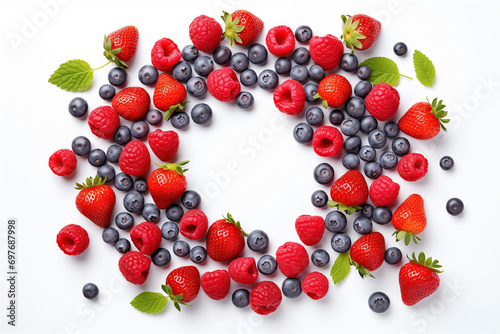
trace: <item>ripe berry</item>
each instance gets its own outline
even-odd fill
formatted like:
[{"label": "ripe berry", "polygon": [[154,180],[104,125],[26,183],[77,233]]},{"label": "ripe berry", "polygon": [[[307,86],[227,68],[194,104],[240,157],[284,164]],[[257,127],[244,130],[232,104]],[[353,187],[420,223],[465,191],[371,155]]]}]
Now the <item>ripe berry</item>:
[{"label": "ripe berry", "polygon": [[248,92],[244,91],[241,91],[236,98],[236,103],[239,108],[246,109],[250,108],[254,103],[254,98],[252,94]]},{"label": "ripe berry", "polygon": [[231,280],[229,275],[226,270],[216,270],[211,272],[205,272],[201,277],[201,286],[203,290],[211,299],[218,300],[224,299],[228,295],[230,288]]},{"label": "ripe berry", "polygon": [[394,153],[400,156],[404,156],[407,155],[410,149],[410,144],[408,140],[406,138],[402,137],[398,137],[393,140],[393,141],[391,146]]},{"label": "ripe berry", "polygon": [[119,234],[117,230],[115,228],[111,227],[108,227],[104,229],[102,233],[102,238],[105,243],[113,245],[117,242],[119,238]]},{"label": "ripe berry", "polygon": [[367,234],[371,232],[372,230],[372,223],[371,219],[368,218],[363,216],[358,216],[353,222],[353,229],[357,232],[361,234]]},{"label": "ripe berry", "polygon": [[300,25],[295,31],[295,36],[296,40],[300,43],[305,43],[309,42],[309,41],[313,35],[312,29],[309,26],[305,25]]},{"label": "ripe berry", "polygon": [[361,118],[360,123],[360,129],[362,132],[367,134],[374,130],[378,127],[378,121],[372,116],[365,116]]},{"label": "ripe berry", "polygon": [[399,264],[402,258],[402,253],[400,249],[396,247],[389,247],[385,252],[385,262],[391,265],[394,265]]},{"label": "ripe berry", "polygon": [[347,138],[344,142],[344,148],[347,153],[356,154],[358,154],[362,144],[361,138],[360,137],[356,135],[357,136],[352,136]]},{"label": "ripe berry", "polygon": [[275,311],[279,306],[282,300],[282,296],[281,291],[275,283],[271,281],[262,281],[254,286],[249,296],[249,300],[252,310],[258,314],[262,315],[266,315],[271,313]]},{"label": "ripe berry", "polygon": [[142,209],[144,205],[144,196],[136,190],[132,190],[125,195],[123,199],[123,205],[125,209],[129,212],[134,213],[142,211]]},{"label": "ripe berry", "polygon": [[302,112],[305,104],[305,91],[303,86],[299,82],[295,80],[289,79],[284,82],[274,90],[273,99],[275,105],[279,111],[291,115],[296,115]]},{"label": "ripe berry", "polygon": [[274,71],[267,69],[266,69],[259,74],[257,84],[258,82],[259,87],[266,90],[270,90],[274,89],[278,85],[279,81],[278,75]]},{"label": "ripe berry", "polygon": [[187,45],[182,49],[181,54],[182,58],[187,61],[192,62],[198,57],[199,53],[198,49],[193,45]]},{"label": "ripe berry", "polygon": [[120,238],[117,242],[116,241],[115,248],[120,254],[124,254],[131,250],[131,245],[129,241],[125,238]]},{"label": "ripe berry", "polygon": [[349,170],[353,170],[358,168],[360,164],[360,160],[358,155],[351,153],[344,155],[344,157],[342,159],[342,163],[345,168]]},{"label": "ripe berry", "polygon": [[137,178],[134,182],[134,189],[138,192],[142,194],[148,191],[148,187],[147,182],[144,178]]},{"label": "ripe berry", "polygon": [[[371,219],[373,215],[373,213],[374,207],[370,204],[364,204],[362,210],[360,212],[361,215],[363,216]],[[380,181],[380,178],[379,179]]]},{"label": "ripe berry", "polygon": [[184,212],[183,208],[179,205],[174,203],[175,204],[172,204],[166,208],[166,216],[169,220],[174,221],[180,221],[184,213]]},{"label": "ripe berry", "polygon": [[311,261],[315,266],[319,267],[323,267],[329,264],[330,260],[330,257],[328,253],[323,249],[316,249],[311,255]]},{"label": "ripe berry", "polygon": [[212,110],[209,105],[208,105],[204,103],[197,103],[191,110],[191,117],[193,121],[197,124],[205,124],[211,120],[212,116]]},{"label": "ripe berry", "polygon": [[375,292],[370,295],[368,302],[368,304],[371,310],[376,313],[381,313],[385,312],[389,309],[390,305],[390,301],[388,296],[385,293],[381,292]]},{"label": "ripe berry", "polygon": [[99,291],[98,286],[93,283],[88,283],[84,285],[82,291],[85,298],[89,299],[93,299],[98,296]]},{"label": "ripe berry", "polygon": [[341,123],[340,128],[341,131],[344,135],[349,136],[353,136],[357,134],[359,132],[360,128],[360,121],[354,118],[347,118]]},{"label": "ripe berry", "polygon": [[373,161],[366,163],[363,170],[364,170],[364,174],[368,177],[372,179],[377,179],[382,173],[382,167],[380,164],[380,163]]},{"label": "ripe berry", "polygon": [[289,277],[284,280],[282,284],[282,289],[283,295],[284,295],[288,298],[297,298],[302,292],[301,283],[297,278],[293,277]]},{"label": "ripe berry", "polygon": [[115,223],[117,227],[123,230],[126,230],[131,228],[134,224],[134,219],[133,217],[130,213],[126,212],[120,212],[122,213],[117,214],[115,218]]},{"label": "ripe berry", "polygon": [[320,184],[328,184],[332,182],[334,177],[334,170],[332,166],[330,164],[326,163],[320,163],[315,167],[313,175],[316,182]]},{"label": "ripe berry", "polygon": [[386,151],[381,154],[381,155],[379,159],[379,162],[384,169],[393,169],[397,167],[398,162],[398,158],[397,156],[394,152],[390,151]]},{"label": "ripe berry", "polygon": [[119,126],[116,131],[114,135],[114,139],[117,144],[121,145],[125,145],[131,141],[132,137],[130,128],[126,126]]},{"label": "ripe berry", "polygon": [[325,75],[325,70],[320,66],[315,64],[311,66],[310,66],[308,70],[310,79],[315,82],[319,83],[320,81],[324,79]]},{"label": "ripe berry", "polygon": [[374,161],[376,157],[376,151],[372,146],[366,145],[361,147],[359,152],[359,156],[361,159],[362,160],[366,162]]},{"label": "ripe berry", "polygon": [[183,112],[176,112],[171,118],[171,123],[174,128],[179,129],[184,129],[189,125],[190,119],[189,115],[187,113]]},{"label": "ripe berry", "polygon": [[358,60],[356,56],[356,55],[348,53],[344,53],[341,58],[340,62],[340,66],[344,71],[349,72],[355,72],[358,67]]},{"label": "ripe berry", "polygon": [[83,136],[79,136],[72,140],[72,149],[75,154],[79,156],[84,156],[88,155],[91,149],[91,145],[90,141],[87,137]]},{"label": "ripe berry", "polygon": [[371,70],[367,65],[363,65],[359,67],[358,68],[356,72],[357,77],[361,80],[368,80],[371,74]]},{"label": "ripe berry", "polygon": [[248,69],[249,65],[249,60],[247,56],[243,53],[242,52],[238,52],[234,54],[233,55],[230,60],[230,67],[235,71],[240,73]]},{"label": "ripe berry", "polygon": [[213,54],[213,58],[214,62],[220,65],[224,65],[228,64],[232,55],[231,51],[228,47],[224,46],[219,46],[214,50]]},{"label": "ripe berry", "polygon": [[388,122],[384,127],[384,131],[387,137],[390,138],[394,138],[398,136],[400,131],[400,129],[397,123],[392,122]]},{"label": "ripe berry", "polygon": [[159,221],[160,215],[160,210],[155,204],[151,203],[146,203],[143,207],[141,212],[142,216],[146,221],[155,223]]},{"label": "ripe berry", "polygon": [[326,229],[332,232],[336,233],[344,231],[347,225],[347,219],[345,215],[345,214],[340,211],[335,210],[328,213],[325,218],[325,225]]},{"label": "ripe berry", "polygon": [[365,105],[365,101],[361,98],[357,96],[351,96],[347,101],[345,107],[345,109],[348,115],[355,118],[360,118],[364,115],[366,110]]},{"label": "ripe berry", "polygon": [[80,226],[75,224],[69,224],[62,228],[57,235],[56,241],[59,247],[65,254],[70,255],[78,255],[84,252],[87,248],[89,244],[89,239],[88,234],[86,230]]},{"label": "ripe berry", "polygon": [[337,233],[332,236],[331,241],[331,245],[333,250],[338,253],[344,253],[348,251],[350,249],[351,245],[351,240],[348,234],[341,232],[342,233]]},{"label": "ripe berry", "polygon": [[182,83],[186,83],[192,76],[192,71],[191,66],[188,62],[184,61],[182,61],[178,63],[173,67],[172,74],[173,78]]},{"label": "ripe berry", "polygon": [[207,253],[206,249],[202,246],[194,246],[190,251],[189,256],[191,261],[198,264],[203,263],[207,258]]},{"label": "ripe berry", "polygon": [[446,202],[446,209],[448,213],[454,216],[460,215],[463,212],[464,206],[463,202],[460,199],[456,198],[452,198]]},{"label": "ripe berry", "polygon": [[372,84],[368,81],[364,80],[361,80],[355,85],[354,90],[354,94],[359,97],[364,98],[369,94],[372,88]]},{"label": "ripe berry", "polygon": [[[309,83],[305,85],[304,86],[304,90],[306,95],[305,97],[307,102],[311,103],[315,103],[320,101],[320,99],[319,97],[315,97],[318,91],[318,85],[314,83]],[[323,115],[323,112],[321,110],[321,115],[322,115]],[[321,120],[322,122],[323,116],[321,116]]]},{"label": "ripe berry", "polygon": [[402,42],[399,42],[395,44],[393,49],[395,54],[399,56],[402,56],[406,54],[408,50],[406,44]]},{"label": "ripe berry", "polygon": [[88,124],[92,133],[98,137],[105,139],[109,139],[113,138],[115,131],[119,128],[120,119],[117,113],[112,107],[108,106],[102,106],[93,110],[89,115]]},{"label": "ripe berry", "polygon": [[258,275],[258,271],[256,265],[255,259],[252,257],[238,257],[230,262],[228,268],[228,272],[231,277],[235,282],[243,284],[253,284],[257,279]]},{"label": "ripe berry", "polygon": [[213,61],[210,57],[206,56],[201,56],[197,58],[196,59],[193,66],[194,70],[198,75],[203,76],[207,76],[213,71],[214,67]]},{"label": "ripe berry", "polygon": [[106,157],[108,162],[117,163],[119,160],[120,154],[121,156],[122,148],[118,145],[114,144],[110,146],[109,146],[107,150],[106,151]]},{"label": "ripe berry", "polygon": [[269,245],[269,239],[268,234],[261,230],[255,230],[251,232],[250,232],[247,238],[247,244],[250,249],[256,252],[265,252],[267,249]]},{"label": "ripe berry", "polygon": [[312,140],[314,132],[312,127],[309,124],[305,123],[298,123],[294,128],[293,135],[295,140],[300,143],[303,144],[308,143]]},{"label": "ripe berry", "polygon": [[384,147],[387,141],[387,137],[384,132],[378,129],[375,129],[369,133],[368,138],[369,145],[377,149]]},{"label": "ripe berry", "polygon": [[385,224],[389,223],[392,219],[392,211],[387,207],[379,207],[381,206],[377,207],[373,210],[373,218],[372,216],[373,221],[379,224]]},{"label": "ripe berry", "polygon": [[131,126],[131,134],[134,138],[139,139],[141,139],[147,136],[149,132],[149,127],[147,123],[147,122],[140,120],[138,121],[134,121]]},{"label": "ripe berry", "polygon": [[269,255],[262,255],[264,256],[260,257],[257,263],[257,268],[259,272],[265,275],[271,275],[275,273],[278,267],[276,260],[273,256]]},{"label": "ripe berry", "polygon": [[264,45],[263,45],[259,43],[255,43],[250,46],[248,50],[248,58],[250,62],[260,65],[266,62],[268,55],[267,50]]},{"label": "ripe berry", "polygon": [[331,111],[329,115],[329,120],[332,125],[339,125],[344,121],[345,117],[344,113],[340,110],[336,109],[332,111]]},{"label": "ripe berry", "polygon": [[88,110],[88,103],[83,98],[79,97],[74,97],[70,102],[68,106],[68,110],[70,114],[74,117],[79,118],[81,118],[86,115],[86,114]]},{"label": "ripe berry", "polygon": [[309,258],[308,254],[306,250],[301,244],[294,242],[287,242],[279,247],[276,252],[276,259],[278,263],[278,267],[283,274],[288,277],[296,277],[308,266],[309,262]]},{"label": "ripe berry", "polygon": [[315,190],[311,196],[311,200],[312,204],[316,207],[321,208],[325,207],[328,201],[328,196],[325,191],[321,190]]},{"label": "ripe berry", "polygon": [[300,65],[304,65],[308,63],[310,59],[310,54],[308,49],[304,47],[298,47],[293,53],[292,58],[295,63]]},{"label": "ripe berry", "polygon": [[287,75],[290,73],[291,69],[291,64],[290,60],[284,57],[281,57],[277,59],[275,63],[274,68],[277,73],[281,75]]},{"label": "ripe berry", "polygon": [[166,249],[161,247],[154,251],[151,255],[151,259],[153,263],[154,264],[161,267],[166,265],[170,262],[171,258],[170,252]]},{"label": "ripe berry", "polygon": [[104,84],[99,88],[99,92],[98,92],[100,97],[105,100],[112,100],[116,93],[115,87],[109,84]]},{"label": "ripe berry", "polygon": [[314,300],[320,299],[326,296],[329,288],[329,281],[326,276],[319,272],[314,271],[306,275],[302,281],[301,285],[302,291],[308,295],[308,296]]},{"label": "ripe berry", "polygon": [[109,71],[108,76],[108,80],[111,85],[118,87],[124,86],[127,80],[127,72],[123,69],[119,67],[114,67]]},{"label": "ripe berry", "polygon": [[102,179],[106,179],[106,182],[111,182],[114,180],[115,176],[115,168],[108,164],[104,164],[97,169],[97,175]]},{"label": "ripe berry", "polygon": [[441,168],[444,170],[448,170],[452,169],[454,165],[454,161],[452,157],[448,156],[445,156],[441,158],[439,163]]},{"label": "ripe berry", "polygon": [[179,229],[181,234],[185,237],[190,239],[197,240],[201,239],[206,233],[208,229],[208,219],[204,212],[198,209],[193,209],[186,212],[182,218],[179,224]]},{"label": "ripe berry", "polygon": [[65,176],[70,174],[76,169],[77,165],[77,160],[76,156],[74,152],[68,149],[60,149],[52,154],[49,158],[49,166],[53,173],[59,176]]},{"label": "ripe berry", "polygon": [[249,303],[249,298],[250,292],[246,289],[241,288],[236,290],[235,290],[232,295],[232,303],[238,308],[244,308],[248,306],[250,302]]},{"label": "ripe berry", "polygon": [[329,126],[320,126],[314,133],[312,143],[313,148],[315,153],[323,157],[332,157],[338,154],[342,150],[343,144],[343,138],[341,133],[336,128]]},{"label": "ripe berry", "polygon": [[104,151],[98,148],[91,150],[88,156],[88,162],[93,166],[98,167],[103,165],[106,163],[107,159],[106,155]]},{"label": "ripe berry", "polygon": [[136,251],[130,251],[121,256],[119,263],[119,267],[120,271],[126,280],[134,284],[140,285],[144,283],[148,277],[151,261],[148,257],[141,253]]},{"label": "ripe berry", "polygon": [[173,250],[174,254],[180,257],[184,257],[188,256],[190,251],[190,247],[188,243],[186,241],[180,240],[178,240],[174,242],[173,246]]},{"label": "ripe berry", "polygon": [[188,209],[195,209],[200,205],[201,201],[201,197],[196,191],[192,190],[187,190],[182,194],[181,199],[182,204]]},{"label": "ripe berry", "polygon": [[189,94],[194,97],[200,98],[204,96],[206,94],[207,90],[207,85],[205,80],[201,77],[192,77],[187,81],[186,85],[186,89]]},{"label": "ripe berry", "polygon": [[178,224],[177,224],[173,222],[166,222],[162,225],[161,229],[162,237],[167,240],[175,240],[177,237],[179,233],[179,229]]},{"label": "ripe berry", "polygon": [[402,157],[399,162],[397,166],[397,170],[400,176],[405,180],[410,182],[419,180],[426,175],[428,167],[428,162],[426,158],[422,154],[416,153],[411,153]]},{"label": "ripe berry", "polygon": [[153,66],[151,65],[145,65],[140,68],[140,69],[138,73],[138,78],[141,83],[145,85],[153,85],[157,82],[159,74],[158,70]]},{"label": "ripe berry", "polygon": [[296,80],[302,83],[304,83],[308,78],[308,72],[307,68],[303,65],[296,65],[292,67],[290,73],[290,77],[294,80]]},{"label": "ripe berry", "polygon": [[252,86],[256,84],[257,82],[257,75],[255,71],[251,69],[247,69],[240,74],[240,81],[242,85],[247,86]]},{"label": "ripe berry", "polygon": [[269,51],[271,53],[277,57],[284,57],[288,55],[293,51],[295,44],[295,37],[292,30],[288,26],[281,25],[270,29],[267,34],[266,39],[266,44]]},{"label": "ripe berry", "polygon": [[152,254],[159,246],[161,242],[161,231],[159,227],[153,223],[149,222],[143,222],[133,227],[130,233],[130,237],[132,242],[141,253],[148,255]]}]

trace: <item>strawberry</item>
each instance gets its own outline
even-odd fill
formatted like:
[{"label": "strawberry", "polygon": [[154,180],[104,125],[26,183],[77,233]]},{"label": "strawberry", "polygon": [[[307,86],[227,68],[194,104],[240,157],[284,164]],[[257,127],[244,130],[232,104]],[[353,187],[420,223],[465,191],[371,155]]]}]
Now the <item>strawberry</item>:
[{"label": "strawberry", "polygon": [[436,97],[431,103],[427,102],[420,102],[413,105],[401,118],[398,123],[401,131],[417,139],[424,140],[430,139],[434,137],[439,133],[441,128],[445,131],[447,131],[444,124],[449,122],[449,119],[445,118],[448,113],[444,109],[446,106],[442,104],[442,100],[438,101]]},{"label": "strawberry", "polygon": [[417,259],[414,252],[411,259],[407,258],[411,261],[402,266],[399,273],[399,282],[402,300],[405,305],[410,306],[414,305],[423,299],[431,295],[438,289],[440,282],[439,276],[437,274],[442,272],[441,267],[438,260],[432,260],[432,258],[426,258],[424,253],[421,251]]},{"label": "strawberry", "polygon": [[355,241],[352,245],[350,252],[351,263],[358,271],[361,277],[369,276],[374,278],[370,271],[374,271],[380,267],[384,261],[385,253],[385,240],[382,234],[378,232],[372,232],[361,237]]},{"label": "strawberry", "polygon": [[118,66],[126,68],[129,66],[123,63],[129,61],[134,55],[136,51],[139,37],[138,29],[134,26],[126,26],[115,31],[104,37],[104,43],[103,43],[105,51],[104,52],[105,57],[110,61],[115,62]]},{"label": "strawberry", "polygon": [[188,169],[181,168],[186,165],[189,161],[182,161],[177,164],[167,163],[157,164],[160,168],[153,171],[149,176],[147,181],[149,190],[155,204],[161,209],[165,209],[185,192],[187,183],[184,174]]},{"label": "strawberry", "polygon": [[325,109],[329,106],[333,108],[337,108],[345,104],[347,100],[352,94],[352,87],[348,80],[344,77],[340,75],[335,74],[331,74],[323,79],[318,86],[318,93],[313,97],[323,99],[322,104]]},{"label": "strawberry", "polygon": [[417,244],[417,240],[421,240],[417,235],[423,232],[426,226],[426,217],[423,198],[417,194],[412,194],[397,208],[392,217],[392,223],[396,230],[392,235],[396,235],[396,240],[399,241],[403,239],[406,245],[408,245],[412,239]]},{"label": "strawberry", "polygon": [[165,118],[167,120],[171,117],[174,111],[178,109],[182,110],[187,102],[183,102],[186,98],[187,94],[186,89],[183,85],[167,73],[162,73],[159,77],[156,84],[153,97],[153,103],[159,110],[166,111]]},{"label": "strawberry", "polygon": [[116,113],[125,119],[131,121],[136,121],[144,117],[149,110],[150,105],[151,101],[149,93],[145,89],[141,87],[127,87],[118,92],[112,99],[112,106]]},{"label": "strawberry", "polygon": [[264,24],[262,20],[250,12],[245,10],[237,10],[230,14],[224,11],[222,18],[225,24],[225,30],[222,35],[222,39],[227,38],[229,43],[233,48],[235,44],[242,45],[247,45],[253,42],[262,30]]},{"label": "strawberry", "polygon": [[381,29],[381,23],[377,20],[367,15],[361,14],[357,14],[353,16],[347,15],[349,16],[342,15],[343,27],[343,35],[340,37],[344,40],[344,44],[354,52],[354,49],[359,50],[365,50],[371,47],[380,33]]},{"label": "strawberry", "polygon": [[94,178],[88,177],[84,183],[76,183],[75,189],[80,190],[75,200],[75,203],[78,211],[97,225],[104,228],[110,225],[112,215],[116,200],[116,196],[112,188],[105,184],[106,178],[103,180],[96,175]]},{"label": "strawberry", "polygon": [[156,156],[162,161],[166,162],[171,160],[174,158],[179,146],[179,137],[176,132],[171,130],[167,131],[163,131],[160,129],[156,129],[156,130],[148,134],[148,142],[151,149]]},{"label": "strawberry", "polygon": [[[165,291],[172,297],[175,297],[174,304],[177,300],[177,302],[182,302],[182,304],[190,302],[196,298],[198,294],[200,287],[200,274],[198,270],[195,266],[182,266],[171,271],[168,275],[166,279],[166,286],[171,288],[169,292]],[[178,305],[175,307],[178,308]]]},{"label": "strawberry", "polygon": [[214,19],[205,15],[200,15],[193,20],[189,27],[189,36],[194,46],[199,50],[204,52],[208,52],[216,48],[219,44],[221,40],[221,36],[223,32],[221,27],[219,23]]},{"label": "strawberry", "polygon": [[344,52],[344,47],[341,41],[336,37],[332,35],[328,34],[322,37],[317,36],[313,36],[309,41],[310,49],[310,55],[314,63],[322,67],[325,71],[329,71],[335,69],[339,64],[342,56]]},{"label": "strawberry", "polygon": [[368,187],[364,177],[358,170],[350,170],[343,175],[333,183],[330,192],[332,200],[327,204],[331,207],[336,207],[340,210],[346,211],[349,215],[362,209],[360,206],[366,202],[368,198]]},{"label": "strawberry", "polygon": [[234,259],[242,252],[245,246],[245,241],[244,237],[249,235],[242,229],[239,221],[235,221],[232,216],[228,213],[226,218],[215,221],[209,228],[206,240],[206,246],[207,252],[210,258],[215,261],[222,262],[232,261]]}]

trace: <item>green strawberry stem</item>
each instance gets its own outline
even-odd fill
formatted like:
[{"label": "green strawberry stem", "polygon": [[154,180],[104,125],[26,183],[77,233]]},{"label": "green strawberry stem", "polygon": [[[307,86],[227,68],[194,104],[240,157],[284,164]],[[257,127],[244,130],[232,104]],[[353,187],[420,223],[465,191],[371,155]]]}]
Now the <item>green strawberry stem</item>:
[{"label": "green strawberry stem", "polygon": [[112,48],[112,44],[111,39],[109,39],[105,34],[103,44],[104,50],[103,54],[110,62],[114,62],[117,66],[125,69],[128,68],[128,65],[117,57],[116,55],[121,52],[121,48],[114,49],[110,49]]},{"label": "green strawberry stem", "polygon": [[444,117],[448,116],[448,112],[443,109],[447,106],[443,104],[443,100],[439,100],[436,98],[431,102],[430,103],[427,97],[427,101],[431,106],[431,114],[432,114],[439,120],[441,128],[446,132],[447,130],[444,124],[450,122],[450,119]]},{"label": "green strawberry stem", "polygon": [[183,175],[189,169],[183,169],[182,167],[186,165],[186,164],[190,162],[189,160],[184,160],[186,161],[182,161],[176,164],[174,163],[155,163],[157,166],[165,170],[171,170],[176,171],[179,175]]},{"label": "green strawberry stem", "polygon": [[355,47],[361,50],[362,46],[361,39],[366,39],[366,36],[360,33],[356,30],[360,22],[359,20],[353,21],[353,17],[349,15],[348,16],[342,15],[341,18],[343,22],[342,29],[343,33],[340,38],[343,39],[346,46],[351,49],[351,55],[354,53]]},{"label": "green strawberry stem", "polygon": [[242,44],[242,41],[238,34],[244,30],[245,26],[243,25],[239,25],[240,20],[237,16],[233,21],[231,14],[227,13],[228,12],[223,11],[223,15],[221,17],[225,24],[225,30],[221,37],[221,42],[226,36],[231,47],[235,47],[235,41]]},{"label": "green strawberry stem", "polygon": [[437,260],[433,260],[432,257],[426,258],[424,252],[420,252],[418,258],[416,258],[415,253],[414,251],[412,254],[412,258],[408,257],[408,254],[407,256],[408,260],[412,263],[416,263],[426,267],[432,270],[437,273],[441,273],[443,272],[442,267],[439,263],[439,261]]},{"label": "green strawberry stem", "polygon": [[363,278],[363,279],[368,276],[368,277],[375,278],[371,273],[369,270],[368,270],[363,266],[354,261],[349,257],[349,261],[350,265],[354,266],[357,270],[361,278]]},{"label": "green strawberry stem", "polygon": [[112,61],[108,61],[108,62],[101,66],[96,68],[92,69],[92,71],[95,71],[104,67],[111,63],[112,63]]},{"label": "green strawberry stem", "polygon": [[361,206],[347,206],[341,203],[333,201],[334,200],[329,200],[327,204],[328,206],[332,208],[336,208],[341,211],[343,211],[350,215],[363,209],[362,208]]},{"label": "green strawberry stem", "polygon": [[243,229],[239,221],[235,221],[231,214],[229,213],[227,213],[227,217],[223,216],[223,217],[227,222],[235,225],[242,233],[245,237],[248,237],[248,235]]},{"label": "green strawberry stem", "polygon": [[323,108],[326,109],[328,108],[328,103],[327,101],[322,99],[322,97],[318,94],[320,93],[316,93],[313,97],[316,99],[321,99]]},{"label": "green strawberry stem", "polygon": [[76,183],[76,187],[74,187],[75,189],[80,190],[87,188],[95,187],[100,186],[105,184],[107,180],[107,176],[103,179],[102,179],[97,175],[94,177],[87,177],[85,181],[85,182],[80,183]]},{"label": "green strawberry stem", "polygon": [[391,235],[396,235],[396,241],[398,242],[404,239],[404,242],[407,247],[413,239],[414,244],[417,244],[419,240],[420,242],[421,240],[421,238],[420,238],[414,234],[413,233],[401,230],[397,230]]},{"label": "green strawberry stem", "polygon": [[174,113],[175,112],[178,110],[181,111],[184,109],[185,105],[186,105],[191,101],[184,101],[184,102],[171,106],[165,113],[164,118],[165,120],[169,120]]},{"label": "green strawberry stem", "polygon": [[167,293],[169,299],[173,301],[174,303],[175,308],[180,312],[181,310],[180,305],[182,305],[190,307],[191,305],[186,303],[182,301],[183,295],[181,294],[175,295],[174,296],[173,291],[169,285],[163,285],[162,283],[162,290],[166,293]]}]

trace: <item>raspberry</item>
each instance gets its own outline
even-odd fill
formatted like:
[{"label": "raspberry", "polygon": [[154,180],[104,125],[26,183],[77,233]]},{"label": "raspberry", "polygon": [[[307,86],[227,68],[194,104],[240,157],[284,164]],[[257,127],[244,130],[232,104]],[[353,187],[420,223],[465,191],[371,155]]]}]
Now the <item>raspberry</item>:
[{"label": "raspberry", "polygon": [[166,162],[172,160],[177,152],[179,145],[179,138],[178,134],[174,131],[163,131],[160,129],[158,129],[149,133],[148,138],[148,142],[151,149],[156,156],[162,161]]},{"label": "raspberry", "polygon": [[122,256],[119,261],[119,269],[122,274],[127,281],[134,284],[139,285],[143,284],[146,280],[148,276],[151,262],[150,258],[136,251],[129,251]]},{"label": "raspberry", "polygon": [[258,314],[262,315],[266,315],[274,312],[279,306],[282,300],[282,296],[280,288],[272,281],[263,281],[254,286],[254,287],[250,293],[249,298],[250,305],[252,310]]},{"label": "raspberry", "polygon": [[205,15],[200,15],[193,20],[189,27],[189,36],[195,47],[200,51],[207,52],[212,50],[219,45],[223,31],[221,25],[214,19]]},{"label": "raspberry", "polygon": [[236,98],[240,92],[241,87],[237,77],[234,71],[230,68],[221,68],[210,73],[207,79],[207,87],[209,92],[217,99],[223,102],[227,102],[232,100]]},{"label": "raspberry", "polygon": [[369,195],[372,202],[375,206],[388,206],[392,204],[396,199],[399,193],[400,187],[398,183],[392,181],[389,177],[383,175],[373,181],[369,189]]},{"label": "raspberry", "polygon": [[301,215],[296,219],[295,224],[295,228],[300,239],[305,245],[309,246],[313,246],[317,244],[321,241],[325,228],[325,223],[323,218],[319,216]]},{"label": "raspberry", "polygon": [[287,242],[279,247],[276,252],[276,259],[280,270],[285,276],[290,277],[296,277],[308,266],[309,262],[309,258],[308,254],[306,250],[303,246],[298,243],[294,242]]},{"label": "raspberry", "polygon": [[309,42],[309,49],[311,58],[314,62],[316,64],[322,67],[325,71],[329,71],[334,69],[337,67],[344,52],[344,47],[342,42],[336,37],[329,34],[323,37],[313,36]]},{"label": "raspberry", "polygon": [[203,290],[211,299],[218,300],[224,299],[228,295],[230,288],[230,276],[226,270],[217,270],[210,272],[205,272],[201,277],[201,286]]},{"label": "raspberry", "polygon": [[180,61],[181,57],[181,53],[179,49],[175,43],[171,40],[167,38],[162,38],[155,43],[152,49],[151,54],[151,61],[153,66],[157,69],[161,71],[168,71],[172,69],[176,63]]},{"label": "raspberry", "polygon": [[119,166],[122,172],[134,176],[141,176],[149,170],[151,161],[150,155],[148,149],[144,143],[138,140],[133,140],[126,145],[120,155],[119,160]]},{"label": "raspberry", "polygon": [[314,150],[316,154],[323,157],[334,156],[338,154],[342,150],[343,144],[343,137],[341,133],[338,129],[331,126],[320,126],[314,133],[312,141],[312,145]]},{"label": "raspberry", "polygon": [[405,180],[410,182],[419,180],[426,175],[428,168],[428,161],[422,154],[416,153],[411,153],[402,157],[398,163],[397,170],[400,176]]},{"label": "raspberry", "polygon": [[206,233],[208,229],[208,219],[204,212],[198,209],[194,209],[186,212],[182,218],[179,224],[179,229],[181,234],[187,238],[195,240],[201,239]]},{"label": "raspberry", "polygon": [[252,257],[240,257],[235,259],[229,264],[228,268],[228,272],[231,278],[236,282],[244,284],[253,284],[257,279],[258,275],[258,271],[256,265],[255,259]]},{"label": "raspberry", "polygon": [[59,247],[65,254],[70,255],[78,255],[84,252],[87,248],[89,244],[89,238],[88,234],[86,230],[80,226],[75,224],[69,224],[62,228],[57,235],[56,241]]},{"label": "raspberry", "polygon": [[130,233],[131,240],[136,247],[141,253],[149,255],[153,253],[160,245],[162,238],[161,231],[158,226],[151,222],[143,222],[133,227]]},{"label": "raspberry", "polygon": [[68,149],[60,149],[52,154],[49,159],[49,166],[53,173],[59,176],[63,176],[71,174],[75,170],[77,165],[77,161],[76,156],[74,152]]},{"label": "raspberry", "polygon": [[400,97],[398,92],[395,88],[388,84],[383,82],[375,85],[365,99],[365,104],[366,108],[371,115],[380,121],[386,121],[396,113],[399,107]]},{"label": "raspberry", "polygon": [[266,37],[266,44],[268,49],[270,53],[278,57],[284,57],[290,54],[294,49],[295,43],[295,39],[293,31],[287,26],[281,25],[282,26],[277,26],[269,30]]},{"label": "raspberry", "polygon": [[306,275],[302,281],[301,285],[302,291],[308,295],[308,296],[314,300],[322,299],[327,294],[329,287],[329,281],[327,277],[323,274],[319,272],[315,271],[310,273]]},{"label": "raspberry", "polygon": [[274,103],[278,110],[284,113],[291,115],[295,115],[299,114],[303,110],[305,103],[305,91],[302,85],[298,81],[291,79],[284,82],[275,89],[273,97]]},{"label": "raspberry", "polygon": [[120,123],[119,117],[116,111],[112,107],[108,106],[102,106],[93,110],[89,115],[88,122],[91,132],[95,135],[100,138],[107,139],[112,139]]}]

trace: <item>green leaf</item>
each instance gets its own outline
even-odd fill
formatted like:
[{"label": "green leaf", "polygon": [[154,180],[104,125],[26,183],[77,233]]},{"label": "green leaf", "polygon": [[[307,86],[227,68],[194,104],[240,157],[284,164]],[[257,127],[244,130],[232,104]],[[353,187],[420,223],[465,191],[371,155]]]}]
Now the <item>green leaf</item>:
[{"label": "green leaf", "polygon": [[93,77],[93,70],[88,63],[82,60],[70,60],[60,65],[58,69],[53,73],[49,79],[49,82],[63,89],[70,91],[83,91],[87,89],[90,85],[92,81]]},{"label": "green leaf", "polygon": [[397,65],[394,61],[388,58],[384,57],[373,57],[365,60],[358,66],[366,65],[370,68],[371,72],[370,76],[368,80],[375,85],[379,83],[384,82],[390,85],[395,86],[399,83],[399,79],[400,75]]},{"label": "green leaf", "polygon": [[419,82],[426,86],[432,87],[435,79],[435,68],[431,60],[421,52],[419,50],[415,50],[413,56],[413,62],[415,70],[416,75]]},{"label": "green leaf", "polygon": [[140,311],[146,313],[158,313],[163,310],[166,305],[168,301],[168,297],[160,293],[152,292],[142,292],[133,299],[130,304],[135,308]]},{"label": "green leaf", "polygon": [[330,274],[335,285],[336,284],[337,284],[345,279],[345,278],[349,273],[351,268],[350,263],[350,256],[349,252],[345,252],[340,254],[339,255],[332,266]]}]

